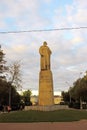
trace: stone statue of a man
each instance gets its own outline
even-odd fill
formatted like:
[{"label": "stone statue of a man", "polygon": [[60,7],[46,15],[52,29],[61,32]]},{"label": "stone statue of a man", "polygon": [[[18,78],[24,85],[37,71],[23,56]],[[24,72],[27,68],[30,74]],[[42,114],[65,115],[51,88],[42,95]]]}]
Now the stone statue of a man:
[{"label": "stone statue of a man", "polygon": [[41,70],[50,70],[50,56],[52,52],[51,51],[47,45],[47,43],[45,41],[41,47],[40,46],[39,52],[41,56],[40,64],[41,68]]}]

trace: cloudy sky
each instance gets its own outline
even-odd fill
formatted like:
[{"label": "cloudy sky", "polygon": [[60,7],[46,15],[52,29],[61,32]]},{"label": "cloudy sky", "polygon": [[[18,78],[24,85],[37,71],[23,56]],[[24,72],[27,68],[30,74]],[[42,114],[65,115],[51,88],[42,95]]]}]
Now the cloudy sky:
[{"label": "cloudy sky", "polygon": [[[5,32],[24,31],[33,30],[56,29],[64,28],[81,27],[87,27],[87,0],[0,0],[0,43],[2,46],[2,48],[6,54],[6,58],[8,63],[10,63],[17,60],[21,60],[22,64],[21,66],[22,74],[22,80],[23,89],[25,89],[38,90],[39,86],[39,82],[40,62],[39,47],[44,43],[42,42],[47,41],[48,45],[52,51],[51,62],[51,68],[53,75],[54,87],[54,91],[58,92],[59,91],[68,90],[69,86],[71,86],[76,79],[84,75],[86,70],[87,70],[87,29],[67,30],[48,31],[36,32],[14,33],[3,33],[1,32]],[[81,71],[83,73],[80,75]]]}]

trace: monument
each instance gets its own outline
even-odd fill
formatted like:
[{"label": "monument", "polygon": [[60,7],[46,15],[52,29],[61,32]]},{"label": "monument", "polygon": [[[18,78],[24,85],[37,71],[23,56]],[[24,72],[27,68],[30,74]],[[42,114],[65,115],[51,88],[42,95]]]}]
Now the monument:
[{"label": "monument", "polygon": [[53,79],[51,69],[50,57],[52,53],[50,49],[47,45],[47,42],[44,42],[42,46],[41,46],[39,50],[40,56],[40,66],[39,81],[39,105],[42,106],[47,106],[54,105],[54,101],[53,88]]}]

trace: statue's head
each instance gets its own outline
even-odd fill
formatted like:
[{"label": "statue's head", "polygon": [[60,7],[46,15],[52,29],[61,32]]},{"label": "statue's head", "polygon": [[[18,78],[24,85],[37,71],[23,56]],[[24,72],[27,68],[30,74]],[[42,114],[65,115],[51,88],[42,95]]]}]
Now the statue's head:
[{"label": "statue's head", "polygon": [[45,47],[47,44],[47,42],[45,40],[43,44]]}]

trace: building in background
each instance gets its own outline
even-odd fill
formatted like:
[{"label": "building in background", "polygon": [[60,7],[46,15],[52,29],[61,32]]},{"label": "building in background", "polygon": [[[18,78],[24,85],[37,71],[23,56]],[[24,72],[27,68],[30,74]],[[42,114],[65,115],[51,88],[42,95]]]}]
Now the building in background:
[{"label": "building in background", "polygon": [[32,102],[32,105],[38,105],[38,96],[35,95],[30,97],[30,101]]},{"label": "building in background", "polygon": [[63,100],[63,98],[61,96],[57,95],[55,95],[54,98],[54,103],[55,105],[60,104]]}]

